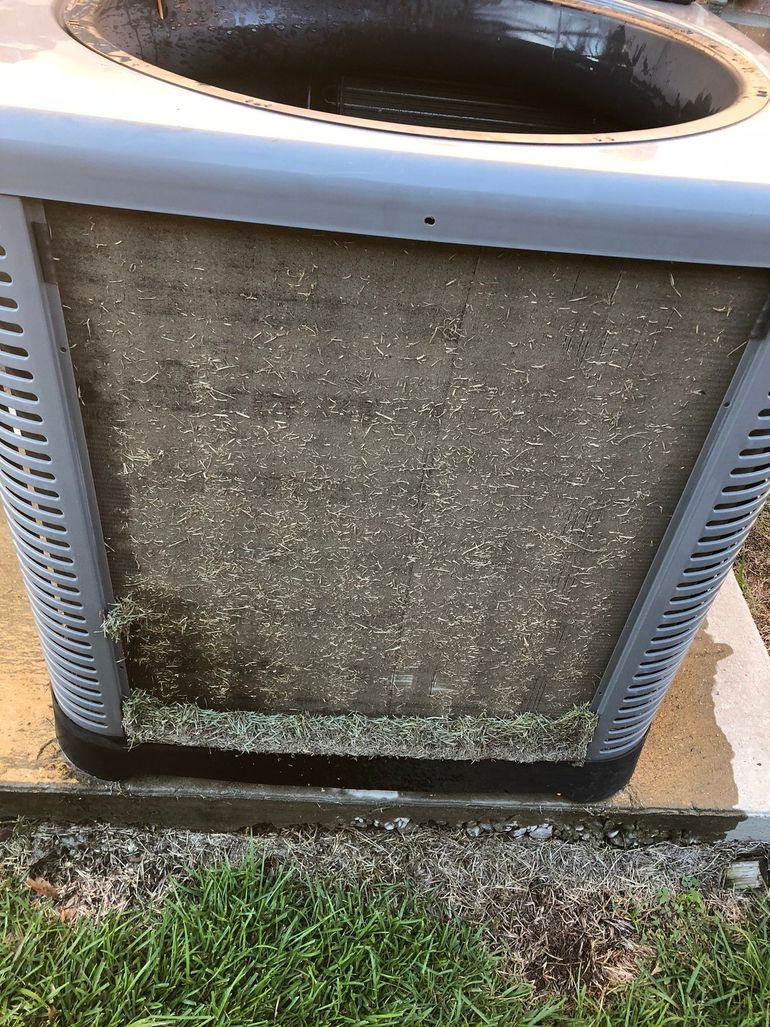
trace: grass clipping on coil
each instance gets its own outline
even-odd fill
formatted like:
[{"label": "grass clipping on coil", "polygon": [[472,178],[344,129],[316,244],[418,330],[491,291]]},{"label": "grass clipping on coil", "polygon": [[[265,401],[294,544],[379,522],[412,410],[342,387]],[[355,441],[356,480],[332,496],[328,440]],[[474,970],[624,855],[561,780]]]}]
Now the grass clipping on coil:
[{"label": "grass clipping on coil", "polygon": [[528,712],[507,719],[475,715],[427,717],[369,717],[356,713],[338,715],[310,713],[264,713],[249,711],[218,711],[183,702],[163,703],[139,689],[131,694],[123,708],[125,731],[131,745],[152,742],[254,753],[285,753],[315,755],[378,756],[463,760],[501,759],[521,762],[550,761],[584,762],[597,717],[587,706],[576,707],[555,718]]}]

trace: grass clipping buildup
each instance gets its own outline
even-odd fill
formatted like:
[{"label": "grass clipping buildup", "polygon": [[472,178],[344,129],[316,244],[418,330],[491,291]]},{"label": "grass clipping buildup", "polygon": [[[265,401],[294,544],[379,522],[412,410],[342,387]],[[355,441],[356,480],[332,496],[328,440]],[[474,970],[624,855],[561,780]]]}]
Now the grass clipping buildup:
[{"label": "grass clipping buildup", "polygon": [[125,731],[131,744],[154,742],[253,753],[285,753],[315,755],[380,756],[460,760],[500,759],[522,762],[546,761],[583,762],[596,725],[596,715],[586,706],[576,707],[555,718],[529,711],[507,719],[474,715],[427,717],[369,717],[356,713],[338,715],[311,713],[262,713],[251,711],[217,711],[186,703],[162,703],[144,691],[136,690],[123,705]]}]

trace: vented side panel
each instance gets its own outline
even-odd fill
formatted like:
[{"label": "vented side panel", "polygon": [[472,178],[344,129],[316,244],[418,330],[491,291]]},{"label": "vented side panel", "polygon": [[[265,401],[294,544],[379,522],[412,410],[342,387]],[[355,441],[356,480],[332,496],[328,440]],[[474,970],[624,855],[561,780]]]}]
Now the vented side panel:
[{"label": "vented side panel", "polygon": [[749,344],[643,588],[611,660],[598,694],[600,720],[591,753],[593,759],[620,758],[641,742],[667,690],[770,491],[770,337]]},{"label": "vented side panel", "polygon": [[85,459],[76,393],[55,286],[46,283],[34,242],[34,208],[13,197],[0,197],[0,489],[57,701],[67,716],[83,727],[104,734],[121,735],[120,702],[122,683],[115,652],[100,630],[103,612],[110,600],[109,582],[92,494],[93,488]]}]

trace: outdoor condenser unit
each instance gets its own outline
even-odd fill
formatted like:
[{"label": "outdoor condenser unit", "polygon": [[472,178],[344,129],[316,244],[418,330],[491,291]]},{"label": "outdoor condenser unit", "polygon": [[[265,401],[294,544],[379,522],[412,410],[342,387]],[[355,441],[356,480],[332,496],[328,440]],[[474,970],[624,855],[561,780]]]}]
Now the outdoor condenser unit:
[{"label": "outdoor condenser unit", "polygon": [[763,314],[770,289],[770,61],[753,44],[701,8],[607,0],[378,0],[71,0],[63,5],[7,0],[0,44],[0,487],[48,663],[62,748],[79,767],[112,778],[149,766],[274,783],[491,792],[555,790],[584,800],[608,795],[628,779],[653,716],[770,488],[770,342]]}]

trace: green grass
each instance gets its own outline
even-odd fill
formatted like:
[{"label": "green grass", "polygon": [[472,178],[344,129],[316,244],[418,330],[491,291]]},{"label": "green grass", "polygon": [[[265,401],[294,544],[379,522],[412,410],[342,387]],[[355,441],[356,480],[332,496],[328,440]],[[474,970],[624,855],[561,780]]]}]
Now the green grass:
[{"label": "green grass", "polygon": [[741,923],[732,923],[718,912],[708,910],[699,894],[694,891],[673,902],[663,901],[642,926],[643,936],[650,946],[651,958],[648,965],[630,986],[603,1003],[578,991],[578,998],[571,1024],[589,1027],[767,1027],[770,1023],[770,910],[766,902],[757,901]]},{"label": "green grass", "polygon": [[253,860],[241,866],[198,871],[189,885],[176,885],[162,906],[112,913],[97,922],[84,917],[71,924],[61,922],[46,906],[30,909],[28,899],[9,886],[1,893],[3,942],[0,975],[0,1023],[17,1027],[58,1024],[68,1027],[159,1027],[167,1025],[324,1025],[452,1025],[528,1023],[518,1018],[525,988],[506,985],[472,928],[435,921],[414,901],[383,888],[364,899],[359,893],[301,884],[293,877],[268,875]]},{"label": "green grass", "polygon": [[528,986],[505,977],[474,929],[456,920],[439,920],[423,903],[394,887],[339,889],[273,871],[253,860],[242,865],[197,870],[188,884],[175,884],[163,903],[63,923],[49,899],[33,903],[17,882],[5,882],[0,890],[0,1024],[4,1027],[172,1027],[253,1027],[276,1024],[286,1027],[492,1025],[496,1027],[567,1025],[575,1027],[763,1027],[770,1025],[770,943],[767,906],[759,904],[736,925],[706,905],[696,891],[674,901],[663,896],[654,908],[638,915],[637,927],[648,947],[648,964],[627,987],[608,996],[588,995],[578,981],[572,995],[533,997]]}]

